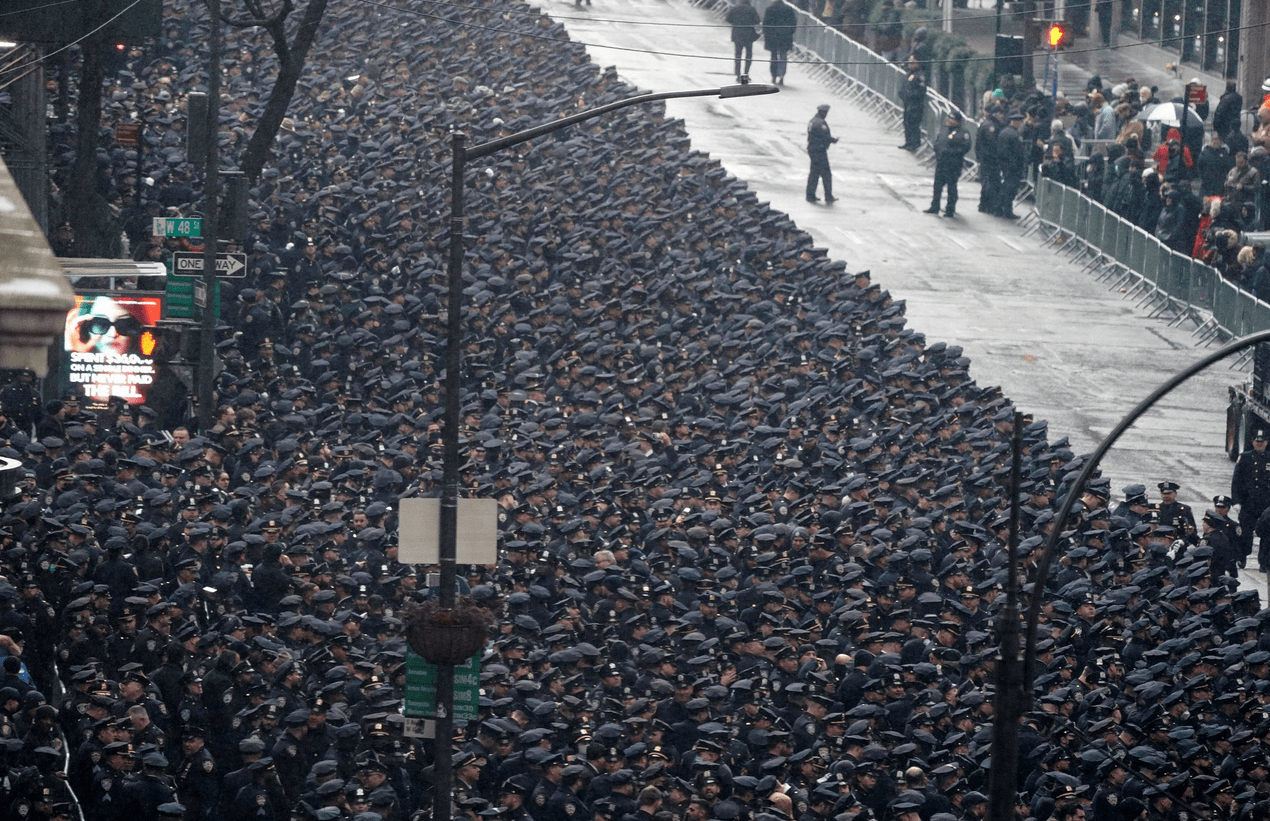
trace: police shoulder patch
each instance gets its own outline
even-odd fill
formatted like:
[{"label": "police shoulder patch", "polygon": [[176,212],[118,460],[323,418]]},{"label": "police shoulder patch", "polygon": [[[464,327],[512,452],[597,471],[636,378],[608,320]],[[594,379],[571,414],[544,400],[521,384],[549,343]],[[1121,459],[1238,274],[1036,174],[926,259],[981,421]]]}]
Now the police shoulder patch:
[{"label": "police shoulder patch", "polygon": [[1112,806],[1118,806],[1118,795],[1114,792],[1110,792],[1106,797],[1107,802]]},{"label": "police shoulder patch", "polygon": [[535,803],[539,806],[545,806],[546,802],[546,797],[545,793],[540,792],[534,796]]},{"label": "police shoulder patch", "polygon": [[210,773],[214,770],[214,761],[210,758],[206,758],[202,763],[202,768],[205,772]]},{"label": "police shoulder patch", "polygon": [[93,763],[96,764],[100,762],[101,755],[100,751],[95,750],[90,753],[90,758]]},{"label": "police shoulder patch", "polygon": [[569,816],[573,816],[576,812],[577,808],[575,804],[571,803],[565,803],[564,810],[565,814]]},{"label": "police shoulder patch", "polygon": [[230,704],[233,698],[233,694],[232,690],[227,689],[222,696],[222,703],[226,704]]}]

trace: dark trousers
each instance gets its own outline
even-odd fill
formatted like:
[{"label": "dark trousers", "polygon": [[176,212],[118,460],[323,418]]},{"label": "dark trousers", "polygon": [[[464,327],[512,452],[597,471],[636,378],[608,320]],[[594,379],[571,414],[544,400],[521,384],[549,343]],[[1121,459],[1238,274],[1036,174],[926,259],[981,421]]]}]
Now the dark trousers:
[{"label": "dark trousers", "polygon": [[810,169],[806,193],[807,198],[815,198],[818,185],[823,180],[824,193],[826,198],[832,197],[832,177],[826,150],[822,149],[809,149],[810,161]]},{"label": "dark trousers", "polygon": [[946,209],[946,213],[955,213],[955,207],[958,200],[958,187],[959,169],[942,168],[937,164],[934,180],[931,208],[938,210],[940,206],[941,198],[946,185],[948,193]]},{"label": "dark trousers", "polygon": [[920,146],[922,141],[921,134],[922,106],[905,108],[903,117],[905,140],[905,146],[915,148]]},{"label": "dark trousers", "polygon": [[994,209],[999,189],[1001,185],[1001,174],[999,166],[994,163],[980,161],[979,172],[981,187],[981,194],[978,208],[982,212],[990,212]]},{"label": "dark trousers", "polygon": [[[738,77],[743,74],[749,74],[753,59],[753,44],[746,44],[734,43],[734,61],[735,73]],[[742,71],[742,57],[744,57],[744,71]]]},{"label": "dark trousers", "polygon": [[770,52],[771,68],[771,73],[773,80],[779,79],[785,75],[787,67],[788,49],[778,49]]},{"label": "dark trousers", "polygon": [[1000,216],[1006,216],[1013,213],[1013,202],[1021,184],[1021,174],[1003,170],[1001,182],[993,212]]},{"label": "dark trousers", "polygon": [[[1238,520],[1241,530],[1240,538],[1235,540],[1237,549],[1245,558],[1251,554],[1255,538],[1255,526],[1260,516],[1260,511],[1246,504],[1241,504]],[[1270,546],[1263,538],[1258,545],[1258,561],[1265,567],[1270,567],[1265,561],[1265,553]]]}]

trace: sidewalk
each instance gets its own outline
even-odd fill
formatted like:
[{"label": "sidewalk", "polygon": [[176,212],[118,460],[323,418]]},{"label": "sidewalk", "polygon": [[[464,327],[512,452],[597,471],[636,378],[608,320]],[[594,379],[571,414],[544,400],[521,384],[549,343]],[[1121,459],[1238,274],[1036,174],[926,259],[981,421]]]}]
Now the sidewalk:
[{"label": "sidewalk", "polygon": [[[1148,43],[1144,43],[1114,32],[1111,49],[1102,48],[1100,38],[1095,31],[1092,36],[1074,39],[1070,47],[1060,50],[1059,67],[1059,89],[1070,99],[1079,99],[1091,77],[1097,73],[1108,87],[1133,76],[1139,84],[1158,87],[1162,102],[1181,95],[1185,84],[1195,77],[1207,86],[1213,106],[1224,90],[1224,78],[1188,65],[1171,72],[1164,66],[1181,62],[1178,54]],[[996,18],[991,8],[954,9],[953,33],[965,39],[970,47],[984,55],[993,55],[995,51]],[[1002,15],[1002,34],[1022,35],[1022,25],[1017,15]],[[1045,53],[1038,50],[1034,55],[1034,70],[1038,79],[1044,75]]]}]

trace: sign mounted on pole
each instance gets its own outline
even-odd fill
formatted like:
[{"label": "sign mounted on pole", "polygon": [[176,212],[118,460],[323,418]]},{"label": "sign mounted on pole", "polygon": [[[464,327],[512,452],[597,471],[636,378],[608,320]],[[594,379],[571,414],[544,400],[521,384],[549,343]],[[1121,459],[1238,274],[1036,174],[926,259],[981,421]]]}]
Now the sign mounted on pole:
[{"label": "sign mounted on pole", "polygon": [[[216,276],[227,278],[240,278],[245,277],[246,269],[246,253],[218,253],[216,259]],[[173,274],[179,276],[202,275],[204,264],[202,253],[176,252],[173,256]]]},{"label": "sign mounted on pole", "polygon": [[[409,649],[406,657],[407,675],[405,698],[405,716],[416,718],[437,718],[437,685],[439,674],[438,667],[430,663]],[[454,669],[454,721],[459,722],[476,720],[479,709],[480,687],[480,651],[461,665],[456,665]]]}]

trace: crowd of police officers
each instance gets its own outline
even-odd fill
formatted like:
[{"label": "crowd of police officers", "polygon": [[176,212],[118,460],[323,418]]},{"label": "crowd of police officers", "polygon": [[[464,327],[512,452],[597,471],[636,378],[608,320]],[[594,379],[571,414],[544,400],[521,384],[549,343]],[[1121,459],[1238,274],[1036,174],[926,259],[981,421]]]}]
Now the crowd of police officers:
[{"label": "crowd of police officers", "polygon": [[[480,667],[480,714],[457,739],[455,806],[460,818],[547,821],[970,821],[984,816],[997,625],[1004,579],[1014,407],[998,390],[971,381],[961,350],[907,328],[903,308],[865,272],[852,273],[708,158],[690,150],[682,125],[643,108],[493,157],[471,187],[462,487],[500,503],[499,563],[463,569],[462,592],[499,615]],[[403,819],[430,814],[432,743],[405,735],[405,608],[433,594],[425,569],[397,561],[397,500],[439,492],[446,128],[463,127],[478,141],[632,93],[534,10],[477,3],[458,22],[385,7],[333,6],[255,202],[246,287],[224,294],[216,422],[205,430],[159,423],[160,412],[117,402],[90,409],[74,394],[43,406],[23,379],[4,390],[0,454],[23,460],[28,471],[0,514],[0,801],[10,818]],[[1041,421],[1024,420],[1021,574],[1026,595],[1045,598],[1035,706],[1022,725],[1018,818],[1186,821],[1270,816],[1270,640],[1256,590],[1240,590],[1233,574],[1249,549],[1247,524],[1267,485],[1262,442],[1238,466],[1232,502],[1220,497],[1196,521],[1171,482],[1114,489],[1104,478],[1090,483],[1049,580],[1034,579],[1038,549],[1082,460]],[[179,3],[164,39],[131,59],[111,101],[145,106],[158,145],[145,156],[160,206],[188,214],[189,175],[167,137],[176,91],[199,83],[202,12]],[[240,147],[259,96],[262,44],[241,37],[227,59],[226,149]],[[99,157],[106,196],[129,178],[128,151],[105,144]]]}]

